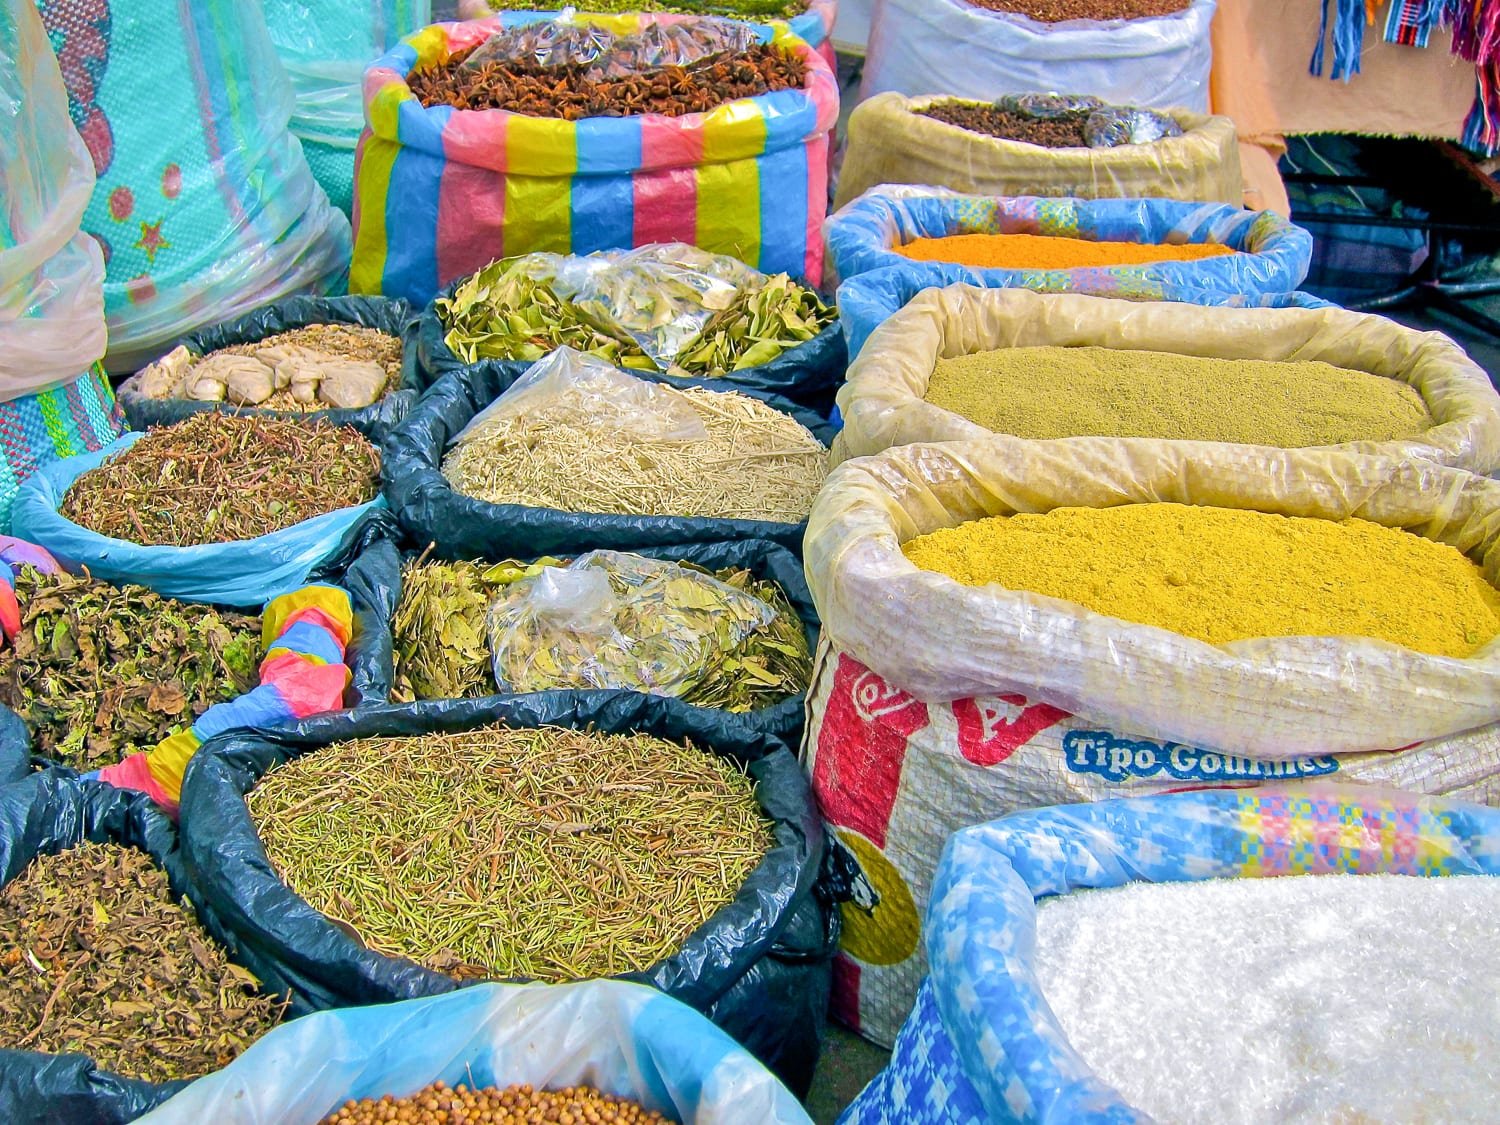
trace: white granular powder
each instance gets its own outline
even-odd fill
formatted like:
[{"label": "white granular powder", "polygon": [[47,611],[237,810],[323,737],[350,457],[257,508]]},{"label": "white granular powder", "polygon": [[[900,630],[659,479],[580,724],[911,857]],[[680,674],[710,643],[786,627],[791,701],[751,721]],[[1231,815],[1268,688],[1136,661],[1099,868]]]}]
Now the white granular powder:
[{"label": "white granular powder", "polygon": [[1500,1122],[1500,878],[1477,876],[1430,878],[1374,875],[1285,877],[1151,885],[1076,892],[1038,903],[1036,971],[1042,992],[1076,1050],[1127,1102],[1164,1123],[1258,1123]]}]

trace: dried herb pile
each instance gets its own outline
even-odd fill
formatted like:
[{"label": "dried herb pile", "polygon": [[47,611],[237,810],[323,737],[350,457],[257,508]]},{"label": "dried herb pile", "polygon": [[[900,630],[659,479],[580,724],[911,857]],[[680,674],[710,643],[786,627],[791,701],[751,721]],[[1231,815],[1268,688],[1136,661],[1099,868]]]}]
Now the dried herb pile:
[{"label": "dried herb pile", "polygon": [[1174,14],[1190,7],[1190,0],[968,0],[971,4],[994,11],[1020,14],[1042,23],[1055,23],[1076,20],[1103,21],[1154,18]]},{"label": "dried herb pile", "polygon": [[185,399],[302,412],[331,408],[361,408],[379,401],[400,383],[402,356],[402,340],[375,329],[347,324],[317,324],[265,337],[261,341],[225,347],[198,358],[183,345],[143,370],[132,384],[143,396],[153,399]]},{"label": "dried herb pile", "polygon": [[503,1088],[492,1087],[471,1088],[461,1083],[452,1089],[439,1080],[408,1096],[348,1101],[319,1125],[366,1125],[394,1121],[416,1125],[478,1125],[482,1122],[497,1125],[544,1125],[555,1122],[579,1125],[608,1122],[620,1125],[668,1125],[669,1119],[628,1099],[606,1095],[589,1086],[569,1087],[554,1091],[537,1090],[524,1083]]},{"label": "dried herb pile", "polygon": [[580,67],[545,67],[532,60],[495,61],[474,69],[463,66],[469,52],[461,52],[444,64],[414,71],[407,79],[408,86],[424,107],[447,106],[467,110],[499,109],[523,115],[568,120],[653,114],[675,117],[704,112],[731,101],[806,85],[807,64],[801,57],[775,46],[758,44],[747,49],[701,60],[688,66],[666,66],[656,70],[603,79],[589,78]]},{"label": "dried herb pile", "polygon": [[569,388],[528,409],[495,416],[446,453],[441,471],[458,492],[488,502],[579,512],[659,516],[672,515],[798,523],[806,519],[826,472],[827,452],[817,439],[794,419],[753,398],[738,393],[658,387],[669,398],[676,396],[700,416],[709,436],[700,440],[649,440],[600,423],[597,396],[579,388]]},{"label": "dried herb pile", "polygon": [[271,771],[248,796],[250,811],[271,862],[291,889],[320,912],[353,928],[369,948],[463,978],[522,977],[554,982],[645,970],[676,950],[689,935],[731,900],[773,843],[769,823],[760,812],[750,780],[728,759],[646,735],[610,735],[553,728],[522,730],[495,726],[472,732],[354,740],[312,752]]},{"label": "dried herb pile", "polygon": [[212,705],[232,699],[256,686],[261,652],[259,618],[165,598],[139,586],[117,587],[82,576],[42,575],[28,567],[15,580],[21,613],[21,628],[12,643],[0,648],[0,701],[27,722],[37,751],[86,771],[113,763],[186,727]]},{"label": "dried herb pile", "polygon": [[151,429],[130,448],[76,479],[65,494],[60,513],[67,519],[99,534],[143,545],[186,546],[244,540],[278,531],[317,516],[374,499],[381,467],[379,451],[355,429],[323,422],[262,416],[245,417],[211,412],[198,414],[177,424]]},{"label": "dried herb pile", "polygon": [[0,1004],[0,1042],[5,1048],[88,1054],[106,1071],[155,1082],[195,1077],[224,1066],[280,1020],[284,1005],[259,993],[255,976],[233,964],[204,933],[188,907],[173,903],[166,878],[145,853],[122,846],[84,843],[60,854],[38,856],[0,894],[0,973],[4,1002]]},{"label": "dried herb pile", "polygon": [[1002,109],[996,105],[952,99],[932,103],[917,112],[924,116],[973,132],[998,138],[1019,141],[1049,148],[1086,147],[1084,128],[1085,113],[1050,119],[1036,118]]},{"label": "dried herb pile", "polygon": [[[811,677],[811,659],[802,625],[781,587],[744,569],[730,568],[711,573],[713,579],[770,610],[770,619],[751,628],[742,628],[743,603],[726,598],[711,586],[695,584],[648,590],[645,597],[627,598],[615,626],[622,636],[648,643],[669,643],[676,636],[700,648],[691,681],[671,692],[693,705],[742,712],[768,706],[806,690]],[[489,610],[499,597],[501,607],[525,591],[516,588],[563,562],[551,557],[532,564],[410,561],[403,570],[402,598],[393,619],[397,700],[476,697],[496,692]],[[579,682],[579,665],[605,647],[599,637],[535,627],[508,647],[506,660],[516,668],[508,677],[512,690],[534,691],[560,687],[601,686]],[[710,576],[710,572],[686,562],[676,564],[685,574]],[[572,645],[572,670],[565,675],[563,655]],[[616,677],[629,674],[632,664],[613,666]],[[645,691],[649,684],[619,683]],[[616,583],[622,597],[629,594],[623,582]],[[527,646],[542,646],[533,654]]]},{"label": "dried herb pile", "polygon": [[574,257],[540,253],[494,262],[467,278],[450,297],[435,303],[449,349],[469,363],[486,358],[535,361],[562,345],[626,368],[708,378],[772,361],[785,351],[813,338],[836,319],[836,311],[786,274],[766,276],[733,259],[674,243]]}]

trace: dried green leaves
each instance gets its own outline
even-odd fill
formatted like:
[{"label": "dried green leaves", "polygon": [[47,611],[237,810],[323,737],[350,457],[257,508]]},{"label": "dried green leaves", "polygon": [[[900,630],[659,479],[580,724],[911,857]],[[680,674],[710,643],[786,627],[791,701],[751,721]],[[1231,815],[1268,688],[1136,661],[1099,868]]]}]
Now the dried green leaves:
[{"label": "dried green leaves", "polygon": [[770,362],[786,350],[813,338],[836,319],[836,311],[785,274],[768,277],[733,259],[673,244],[577,257],[540,253],[493,262],[462,282],[452,296],[435,302],[448,348],[468,363],[485,358],[534,361],[563,345],[599,357],[619,367],[707,378]]},{"label": "dried green leaves", "polygon": [[153,428],[126,450],[76,479],[63,497],[62,516],[98,534],[143,545],[186,546],[244,540],[278,531],[317,516],[370,501],[376,494],[380,468],[380,452],[355,429],[325,422],[206,412],[170,426]]},{"label": "dried green leaves", "polygon": [[347,925],[371,948],[458,976],[527,977],[553,982],[645,970],[668,955],[733,897],[773,842],[749,780],[731,760],[647,735],[607,735],[555,728],[523,730],[495,726],[472,732],[354,740],[309,753],[270,772],[248,796],[250,810],[271,861],[289,887],[319,911]]},{"label": "dried green leaves", "polygon": [[261,647],[259,618],[168,599],[136,585],[119,587],[65,574],[46,576],[27,567],[15,580],[21,613],[21,628],[12,644],[0,649],[0,703],[17,712],[30,728],[37,751],[84,770],[111,764],[184,728],[214,704],[234,698],[256,686]]},{"label": "dried green leaves", "polygon": [[122,846],[84,843],[60,854],[38,856],[0,894],[0,1039],[5,1048],[85,1053],[106,1071],[156,1082],[195,1077],[224,1066],[279,1021],[285,1005],[258,993],[258,982],[252,973],[229,963],[223,951],[209,940],[187,907],[172,902],[166,877],[145,853]]},{"label": "dried green leaves", "polygon": [[[692,705],[742,712],[767,707],[806,690],[811,678],[811,658],[801,622],[777,583],[757,580],[749,570],[730,568],[714,574],[688,563],[679,563],[675,579],[632,590],[623,579],[615,585],[622,602],[607,631],[584,630],[530,616],[525,629],[510,629],[501,649],[510,690],[528,691],[604,685],[597,677],[607,674],[612,685],[679,696]],[[393,619],[396,665],[396,700],[480,697],[497,691],[486,611],[498,597],[501,607],[520,579],[535,579],[545,567],[563,565],[549,557],[533,564],[429,563],[417,560],[404,567],[401,601]],[[616,556],[659,566],[639,556]]]},{"label": "dried green leaves", "polygon": [[783,352],[816,337],[837,315],[810,290],[796,284],[784,273],[767,279],[760,286],[741,289],[730,306],[716,313],[693,340],[682,349],[677,362],[683,372],[690,375],[713,375],[765,364],[777,358]]}]

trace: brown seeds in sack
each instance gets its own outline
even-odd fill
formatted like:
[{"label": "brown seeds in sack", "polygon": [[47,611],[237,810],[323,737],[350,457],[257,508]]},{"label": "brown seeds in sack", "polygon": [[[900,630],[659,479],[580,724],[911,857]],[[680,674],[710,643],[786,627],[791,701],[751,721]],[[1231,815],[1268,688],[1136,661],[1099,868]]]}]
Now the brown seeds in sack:
[{"label": "brown seeds in sack", "polygon": [[104,1070],[153,1083],[195,1077],[224,1066],[280,1020],[285,1005],[259,993],[254,975],[230,963],[199,925],[189,907],[172,901],[166,876],[142,851],[122,846],[83,843],[57,855],[38,855],[0,894],[0,974],[4,974],[0,1005],[0,1043],[11,1049],[87,1054]]},{"label": "brown seeds in sack", "polygon": [[408,1096],[351,1100],[322,1120],[319,1125],[370,1125],[394,1121],[419,1125],[477,1125],[481,1122],[499,1125],[540,1125],[557,1122],[578,1124],[608,1122],[624,1125],[669,1125],[669,1119],[628,1099],[610,1096],[586,1085],[553,1090],[538,1090],[524,1083],[500,1089],[495,1087],[470,1088],[462,1083],[452,1089],[439,1080]]},{"label": "brown seeds in sack", "polygon": [[1085,114],[1049,119],[1041,119],[1007,111],[990,104],[974,103],[955,99],[932,103],[916,112],[922,115],[979,134],[1051,148],[1087,147],[1084,131]]},{"label": "brown seeds in sack", "polygon": [[1019,14],[1043,23],[1056,23],[1075,20],[1098,21],[1132,20],[1164,17],[1186,10],[1190,5],[1190,0],[968,0],[974,5],[993,11]]},{"label": "brown seeds in sack", "polygon": [[374,499],[380,473],[380,453],[358,430],[321,421],[203,413],[176,424],[151,429],[131,447],[77,478],[66,492],[60,512],[65,518],[98,534],[142,545],[187,546],[245,540],[275,532],[312,518]]}]

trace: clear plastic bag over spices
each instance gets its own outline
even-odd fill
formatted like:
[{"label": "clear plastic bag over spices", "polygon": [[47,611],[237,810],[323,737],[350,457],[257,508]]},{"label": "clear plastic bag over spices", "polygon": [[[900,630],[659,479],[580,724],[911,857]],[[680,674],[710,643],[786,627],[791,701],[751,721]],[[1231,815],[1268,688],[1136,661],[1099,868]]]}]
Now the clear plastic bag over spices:
[{"label": "clear plastic bag over spices", "polygon": [[641,441],[683,441],[706,440],[709,435],[703,420],[681,394],[664,385],[639,379],[602,360],[562,347],[536,363],[497,400],[479,413],[452,439],[450,451],[482,434],[490,421],[518,416],[544,404],[555,408],[557,399],[567,398],[584,421],[604,429],[610,428]]},{"label": "clear plastic bag over spices", "polygon": [[710,674],[725,654],[776,616],[768,604],[694,569],[633,554],[595,550],[564,567],[548,567],[511,585],[492,603],[487,620],[496,683],[505,691],[527,692],[557,688],[633,690],[674,697],[683,695]]},{"label": "clear plastic bag over spices", "polygon": [[556,18],[500,30],[475,49],[462,64],[466,69],[479,69],[491,63],[530,60],[543,67],[579,67],[590,78],[603,79],[647,72],[669,66],[688,66],[719,53],[743,51],[759,41],[755,29],[746,23],[706,16],[687,23],[647,24],[631,34],[619,34],[604,27],[574,20],[569,9]]},{"label": "clear plastic bag over spices", "polygon": [[56,59],[33,0],[0,0],[0,400],[9,401],[75,378],[104,354],[106,341],[102,285],[105,267],[98,244],[79,229],[96,181],[89,149],[70,119],[68,100]]}]

